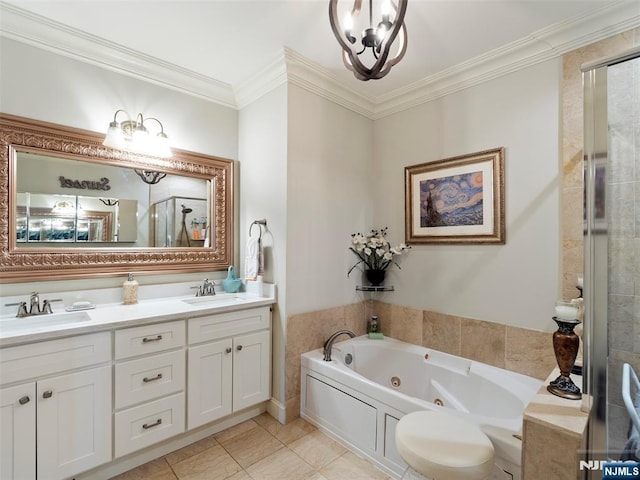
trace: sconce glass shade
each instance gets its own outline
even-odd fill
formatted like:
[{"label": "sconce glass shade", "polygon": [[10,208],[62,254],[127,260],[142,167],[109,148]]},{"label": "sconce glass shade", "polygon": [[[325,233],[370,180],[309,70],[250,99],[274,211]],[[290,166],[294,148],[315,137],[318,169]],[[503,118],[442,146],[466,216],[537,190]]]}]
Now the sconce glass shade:
[{"label": "sconce glass shade", "polygon": [[[156,157],[167,158],[172,156],[168,138],[164,132],[162,123],[155,118],[145,118],[139,113],[136,120],[132,120],[128,113],[123,110],[117,110],[114,115],[114,119],[109,125],[103,145],[112,148],[128,150]],[[146,125],[152,121],[158,124],[159,132],[155,135],[151,136]],[[127,114],[128,120],[118,124],[116,119],[119,113]]]},{"label": "sconce glass shade", "polygon": [[107,132],[103,145],[111,148],[122,149],[124,146],[124,134],[120,124],[114,121],[110,123]]},{"label": "sconce glass shade", "polygon": [[162,132],[159,132],[156,136],[153,142],[153,150],[156,156],[163,158],[171,157],[172,154],[168,137]]},{"label": "sconce glass shade", "polygon": [[[404,56],[406,52],[408,39],[406,26],[404,20],[408,0],[398,0],[397,5],[391,0],[382,0],[380,7],[380,20],[376,25],[373,21],[373,0],[369,0],[369,19],[368,26],[363,29],[360,41],[352,34],[355,19],[359,16],[362,5],[362,0],[354,0],[352,10],[346,15],[342,27],[339,20],[338,5],[338,0],[329,0],[329,17],[332,30],[342,49],[343,62],[347,69],[353,72],[356,78],[363,81],[383,78]],[[370,67],[366,66],[361,56],[365,51],[368,58],[373,63]],[[398,47],[395,56],[390,56],[394,41]]]}]

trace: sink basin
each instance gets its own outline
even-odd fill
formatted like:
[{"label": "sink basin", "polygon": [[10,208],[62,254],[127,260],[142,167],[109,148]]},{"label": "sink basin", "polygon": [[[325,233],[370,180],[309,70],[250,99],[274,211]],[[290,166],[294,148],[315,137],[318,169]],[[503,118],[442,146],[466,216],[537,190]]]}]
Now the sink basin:
[{"label": "sink basin", "polygon": [[15,317],[0,320],[0,333],[10,333],[16,331],[29,331],[42,328],[59,327],[66,325],[79,323],[92,320],[88,313],[84,312],[70,312],[39,315],[19,318]]},{"label": "sink basin", "polygon": [[231,304],[245,300],[243,297],[232,294],[225,295],[224,293],[220,295],[196,297],[187,299],[183,299],[182,302],[195,306],[218,305],[228,303],[226,304]]}]

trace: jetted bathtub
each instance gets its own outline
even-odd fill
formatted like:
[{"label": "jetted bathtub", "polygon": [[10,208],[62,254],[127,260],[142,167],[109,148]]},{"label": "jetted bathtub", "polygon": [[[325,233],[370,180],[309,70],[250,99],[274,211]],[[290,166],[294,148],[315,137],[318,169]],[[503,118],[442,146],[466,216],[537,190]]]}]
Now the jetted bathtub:
[{"label": "jetted bathtub", "polygon": [[438,410],[470,420],[481,427],[495,445],[496,459],[492,479],[517,480],[521,478],[521,439],[522,415],[525,407],[537,392],[543,382],[534,378],[435,350],[410,344],[386,337],[382,341],[362,336],[333,345],[331,362],[324,362],[322,348],[301,355],[301,416],[350,449],[372,461],[391,476],[400,478],[406,467],[395,447],[395,427],[402,415],[419,410]]}]

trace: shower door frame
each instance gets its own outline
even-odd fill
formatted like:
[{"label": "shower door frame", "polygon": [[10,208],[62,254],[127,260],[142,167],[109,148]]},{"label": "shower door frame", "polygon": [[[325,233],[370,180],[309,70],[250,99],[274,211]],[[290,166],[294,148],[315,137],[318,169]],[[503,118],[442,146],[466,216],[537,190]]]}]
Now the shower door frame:
[{"label": "shower door frame", "polygon": [[[586,460],[602,460],[607,451],[607,391],[609,350],[608,345],[608,270],[607,266],[608,240],[606,220],[596,218],[596,199],[602,202],[603,198],[597,199],[595,189],[596,170],[606,178],[609,161],[607,95],[607,70],[611,66],[640,57],[640,47],[635,47],[618,55],[582,65],[584,98],[584,184],[585,206],[584,231],[584,339],[583,402],[583,410],[590,412],[590,416]],[[585,478],[601,479],[601,470],[585,471]]]}]

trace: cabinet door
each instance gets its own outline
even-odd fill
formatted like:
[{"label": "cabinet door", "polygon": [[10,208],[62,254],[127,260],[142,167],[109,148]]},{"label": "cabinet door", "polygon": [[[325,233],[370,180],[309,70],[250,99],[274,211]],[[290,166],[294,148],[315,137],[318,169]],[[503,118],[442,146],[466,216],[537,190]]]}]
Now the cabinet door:
[{"label": "cabinet door", "polygon": [[187,413],[188,420],[187,424],[189,429],[202,425],[232,413],[232,343],[231,339],[224,340],[194,347],[190,347],[188,353],[188,404]]},{"label": "cabinet door", "polygon": [[269,399],[270,395],[271,349],[270,334],[269,330],[260,332],[234,337],[233,344],[233,410],[237,411]]},{"label": "cabinet door", "polygon": [[111,460],[111,433],[112,393],[111,366],[102,367],[54,377],[37,382],[37,449],[38,453],[37,466],[38,480],[66,478],[94,467]]},{"label": "cabinet door", "polygon": [[20,386],[0,389],[0,478],[4,480],[24,480],[35,479],[36,475],[36,418],[35,383],[31,382]]}]

